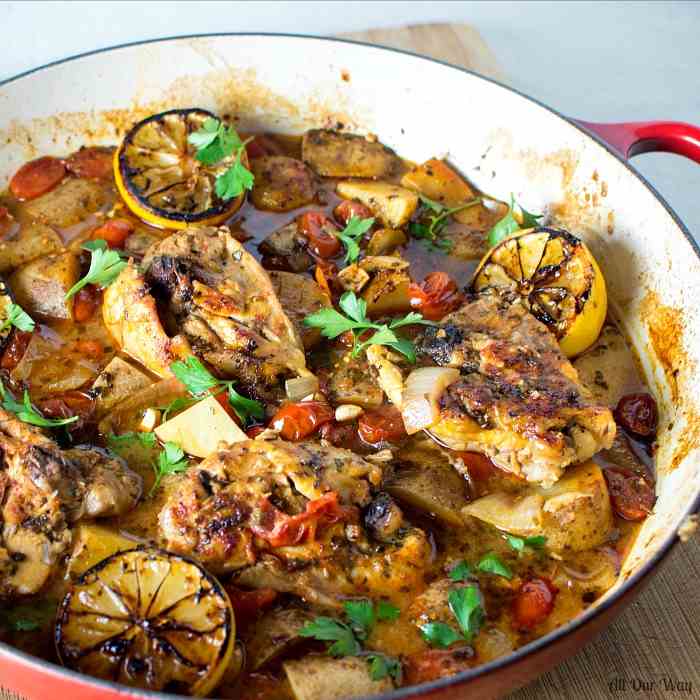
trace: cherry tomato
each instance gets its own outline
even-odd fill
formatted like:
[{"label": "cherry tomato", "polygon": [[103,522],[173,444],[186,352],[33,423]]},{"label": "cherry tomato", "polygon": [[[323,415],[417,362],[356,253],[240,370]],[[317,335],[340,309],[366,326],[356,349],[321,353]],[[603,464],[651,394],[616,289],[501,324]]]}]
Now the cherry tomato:
[{"label": "cherry tomato", "polygon": [[78,177],[85,178],[106,179],[111,177],[113,169],[113,149],[102,147],[84,147],[70,156],[66,161],[66,169]]},{"label": "cherry tomato", "polygon": [[658,412],[656,403],[653,397],[647,393],[635,393],[623,396],[618,403],[614,413],[617,423],[630,433],[639,437],[648,438],[655,435],[658,422]]},{"label": "cherry tomato", "polygon": [[478,481],[486,481],[491,476],[498,471],[498,467],[484,454],[473,452],[459,452],[458,454],[464,463],[471,479]]},{"label": "cherry tomato", "polygon": [[358,447],[357,428],[353,423],[338,423],[334,421],[324,424],[319,430],[320,437],[335,446],[354,450]]},{"label": "cherry tomato", "polygon": [[635,521],[643,520],[649,515],[654,505],[656,498],[653,484],[642,475],[628,469],[614,467],[603,470],[609,490],[612,507],[616,514],[626,520]]},{"label": "cherry tomato", "polygon": [[224,390],[215,395],[216,401],[221,405],[229,416],[240,426],[241,422],[239,418],[229,400],[229,395],[227,390]]},{"label": "cherry tomato", "polygon": [[374,445],[384,442],[394,442],[407,436],[401,414],[395,406],[386,405],[377,410],[366,412],[360,416],[358,423],[358,434],[365,443]]},{"label": "cherry tomato", "polygon": [[404,660],[404,680],[407,685],[414,685],[453,675],[472,666],[473,662],[474,652],[471,647],[464,646],[454,649],[431,649],[406,656]]},{"label": "cherry tomato", "polygon": [[236,626],[244,625],[252,621],[264,610],[272,605],[279,594],[271,588],[262,588],[254,590],[244,590],[231,586],[226,586],[226,590],[228,594],[235,614]]},{"label": "cherry tomato", "polygon": [[272,419],[271,424],[275,428],[279,427],[281,436],[285,439],[293,441],[299,441],[314,433],[320,426],[334,419],[334,411],[327,403],[319,401],[305,401],[307,402],[289,403],[280,408]]},{"label": "cherry tomato", "polygon": [[73,317],[76,322],[83,323],[90,320],[101,303],[101,293],[99,289],[93,285],[86,285],[74,296],[73,311]]},{"label": "cherry tomato", "polygon": [[0,360],[0,368],[11,371],[18,365],[25,353],[34,333],[14,330],[10,340]]},{"label": "cherry tomato", "polygon": [[347,226],[348,223],[353,216],[361,219],[372,218],[372,211],[362,203],[350,200],[344,200],[335,207],[333,211],[333,214],[336,220],[343,226]]},{"label": "cherry tomato", "polygon": [[77,351],[91,359],[101,359],[104,353],[103,345],[99,341],[87,339],[77,341],[75,345]]},{"label": "cherry tomato", "polygon": [[50,191],[62,181],[66,174],[66,169],[62,160],[53,157],[45,156],[29,162],[22,166],[15,174],[10,182],[10,189],[13,195],[22,201],[36,198]]},{"label": "cherry tomato", "polygon": [[102,225],[93,231],[91,237],[93,239],[104,239],[110,248],[123,248],[125,241],[134,232],[134,225],[130,220],[115,218],[107,221]]},{"label": "cherry tomato", "polygon": [[464,297],[458,290],[457,284],[447,273],[441,271],[428,274],[422,283],[411,283],[408,289],[410,306],[420,312],[427,319],[436,321],[440,320],[446,315],[457,308],[462,304]]},{"label": "cherry tomato", "polygon": [[266,427],[259,425],[250,428],[246,430],[246,434],[250,439],[254,439],[264,431]]},{"label": "cherry tomato", "polygon": [[95,399],[79,391],[68,391],[50,397],[37,402],[37,406],[45,417],[63,419],[78,416],[79,420],[65,426],[71,432],[76,432],[84,428],[88,423],[93,422],[95,414]]},{"label": "cherry tomato", "polygon": [[547,578],[536,578],[522,584],[513,602],[513,624],[516,629],[528,630],[543,622],[553,609],[558,590]]},{"label": "cherry tomato", "polygon": [[306,212],[297,219],[297,229],[300,234],[305,236],[309,241],[309,248],[314,254],[322,258],[329,258],[333,257],[339,253],[341,249],[341,243],[334,233],[337,232],[337,228],[333,222],[327,216],[321,212]]}]

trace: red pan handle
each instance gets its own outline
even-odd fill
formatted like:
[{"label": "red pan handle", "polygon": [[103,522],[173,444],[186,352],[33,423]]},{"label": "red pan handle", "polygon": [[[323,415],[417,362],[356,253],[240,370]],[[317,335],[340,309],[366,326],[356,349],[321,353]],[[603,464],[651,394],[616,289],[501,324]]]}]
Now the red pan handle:
[{"label": "red pan handle", "polygon": [[626,158],[646,152],[669,152],[684,156],[700,164],[700,128],[684,122],[662,121],[611,123],[599,123],[576,120],[578,124],[601,138]]}]

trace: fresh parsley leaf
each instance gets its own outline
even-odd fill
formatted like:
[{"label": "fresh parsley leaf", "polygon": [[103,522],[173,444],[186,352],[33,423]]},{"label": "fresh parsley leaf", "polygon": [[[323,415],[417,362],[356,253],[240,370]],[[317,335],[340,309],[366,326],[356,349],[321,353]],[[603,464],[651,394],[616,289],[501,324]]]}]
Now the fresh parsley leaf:
[{"label": "fresh parsley leaf", "polygon": [[202,128],[197,131],[190,134],[187,139],[189,143],[199,150],[205,148],[215,141],[220,135],[220,129],[222,126],[218,120],[214,118],[206,118],[202,125]]},{"label": "fresh parsley leaf", "polygon": [[28,391],[25,389],[23,397],[23,402],[18,402],[6,389],[0,380],[0,400],[3,409],[13,413],[21,420],[26,423],[36,426],[50,428],[59,427],[74,423],[79,420],[79,416],[74,416],[63,419],[50,419],[46,418],[38,411],[33,407]]},{"label": "fresh parsley leaf", "polygon": [[515,550],[519,552],[523,551],[525,547],[529,547],[533,549],[540,549],[544,547],[546,542],[546,536],[534,536],[523,538],[508,534],[506,538],[509,545]]},{"label": "fresh parsley leaf", "polygon": [[193,356],[189,356],[183,361],[178,361],[174,362],[170,365],[170,369],[175,376],[187,389],[194,396],[200,398],[209,393],[211,389],[219,386],[221,382],[211,374],[197,357]]},{"label": "fresh parsley leaf", "polygon": [[106,437],[109,448],[115,449],[134,443],[140,443],[142,446],[154,448],[157,446],[157,440],[154,433],[140,432],[128,432],[121,434],[110,434]]},{"label": "fresh parsley leaf", "polygon": [[375,613],[373,603],[369,600],[353,600],[344,602],[344,610],[350,625],[358,639],[364,641],[369,635],[376,621]]},{"label": "fresh parsley leaf", "polygon": [[[304,324],[310,327],[321,328],[321,333],[325,338],[333,339],[348,331],[352,330],[358,326],[358,322],[347,318],[340,313],[336,309],[326,307],[308,316],[304,320]],[[341,304],[343,300],[341,297]]]},{"label": "fresh parsley leaf", "polygon": [[348,314],[348,316],[358,323],[365,324],[369,323],[366,314],[367,305],[365,300],[356,296],[354,292],[346,292],[341,297],[339,304],[340,308]]},{"label": "fresh parsley leaf", "polygon": [[178,397],[165,406],[158,407],[158,410],[163,411],[162,418],[162,423],[169,419],[170,413],[179,412],[192,405],[199,400],[195,397]]},{"label": "fresh parsley leaf", "polygon": [[[516,204],[513,194],[511,194],[509,209],[505,216],[496,223],[489,232],[488,237],[488,244],[492,247],[506,238],[519,230],[535,227],[539,225],[539,221],[544,215],[540,214],[536,215],[529,212],[521,206]],[[522,226],[517,220],[514,215],[514,208],[517,206],[520,212],[522,220]]]},{"label": "fresh parsley leaf", "polygon": [[378,620],[385,621],[393,621],[399,618],[400,613],[400,609],[388,601],[378,601],[376,613]]},{"label": "fresh parsley leaf", "polygon": [[460,633],[451,626],[441,622],[431,622],[419,626],[423,637],[431,646],[442,648],[446,648],[458,641],[463,641],[464,639]]},{"label": "fresh parsley leaf", "polygon": [[265,411],[263,406],[260,402],[243,396],[236,391],[232,382],[228,384],[228,395],[229,403],[244,426],[249,422],[251,417],[261,420],[265,415]]},{"label": "fresh parsley leaf", "polygon": [[448,209],[445,205],[422,194],[419,194],[419,200],[429,209],[438,214],[444,213],[443,212]]},{"label": "fresh parsley leaf", "polygon": [[245,166],[241,161],[242,148],[238,153],[236,160],[232,166],[222,174],[218,175],[215,181],[215,189],[216,193],[221,199],[226,200],[232,199],[239,196],[246,190],[251,190],[254,183],[254,178],[252,173]]},{"label": "fresh parsley leaf", "polygon": [[457,582],[466,581],[473,577],[473,572],[470,566],[463,560],[450,570],[449,577],[452,581]]},{"label": "fresh parsley leaf", "polygon": [[0,327],[0,332],[12,326],[21,331],[29,332],[34,330],[35,326],[34,320],[23,310],[21,306],[15,303],[11,303],[8,307],[7,312],[7,317],[3,324]]},{"label": "fresh parsley leaf", "polygon": [[466,641],[471,641],[472,637],[477,634],[483,622],[485,617],[480,594],[476,585],[470,585],[451,590],[448,595],[448,604],[457,621]]},{"label": "fresh parsley leaf", "polygon": [[185,457],[182,448],[173,442],[166,442],[163,449],[159,454],[156,462],[152,465],[155,473],[155,481],[149,493],[150,496],[156,491],[160,484],[162,477],[168,474],[184,472],[189,467],[189,462]]},{"label": "fresh parsley leaf", "polygon": [[480,560],[477,566],[478,570],[482,572],[498,575],[510,580],[513,575],[511,571],[505,563],[501,561],[501,560],[495,552],[489,552]]},{"label": "fresh parsley leaf", "polygon": [[322,641],[330,641],[335,642],[328,648],[328,652],[334,657],[350,656],[355,656],[360,653],[361,647],[352,630],[348,625],[332,618],[326,617],[318,617],[313,621],[308,623],[300,630],[299,634],[303,637],[312,638]]},{"label": "fresh parsley leaf", "polygon": [[438,238],[448,222],[448,218],[458,212],[471,207],[481,202],[483,198],[479,197],[455,207],[449,208],[442,204],[423,195],[418,195],[425,208],[432,212],[428,217],[429,224],[414,222],[409,225],[409,231],[413,237],[421,240],[430,251],[450,252],[453,244],[451,240]]},{"label": "fresh parsley leaf", "polygon": [[22,604],[11,607],[3,607],[0,611],[0,624],[10,630],[17,632],[32,632],[40,629],[52,621],[56,611],[57,603],[53,600],[47,599],[29,604]]},{"label": "fresh parsley leaf", "polygon": [[380,680],[389,676],[393,678],[397,685],[400,685],[402,681],[402,667],[399,660],[379,653],[374,652],[366,655],[369,663],[370,676],[374,682]]},{"label": "fresh parsley leaf", "polygon": [[104,288],[110,285],[127,265],[127,261],[123,260],[120,253],[109,249],[106,242],[100,238],[83,244],[82,248],[91,252],[90,266],[86,276],[77,282],[65,295],[66,300],[70,299],[79,291],[89,283]]},{"label": "fresh parsley leaf", "polygon": [[345,245],[346,253],[344,260],[345,264],[353,263],[358,259],[360,252],[359,244],[358,242],[362,237],[372,226],[375,220],[374,218],[369,218],[363,219],[353,215],[343,230],[335,234],[338,239]]}]

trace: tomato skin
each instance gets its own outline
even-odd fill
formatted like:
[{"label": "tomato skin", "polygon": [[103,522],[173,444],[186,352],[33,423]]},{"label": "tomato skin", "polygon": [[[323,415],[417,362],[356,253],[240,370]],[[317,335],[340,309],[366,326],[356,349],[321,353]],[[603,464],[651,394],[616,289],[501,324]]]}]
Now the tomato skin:
[{"label": "tomato skin", "polygon": [[253,137],[246,145],[246,151],[249,159],[254,159],[270,155],[283,155],[283,152],[279,145],[267,136],[259,134]]},{"label": "tomato skin", "polygon": [[246,434],[250,439],[254,439],[264,431],[266,427],[259,425],[250,428],[246,430]]},{"label": "tomato skin", "polygon": [[102,225],[93,231],[91,237],[93,240],[102,239],[108,244],[109,248],[123,248],[125,241],[134,232],[134,225],[130,220],[115,218],[107,221]]},{"label": "tomato skin", "polygon": [[68,171],[80,178],[99,179],[109,179],[112,175],[113,161],[113,149],[104,147],[83,147],[68,158],[65,163]]},{"label": "tomato skin", "polygon": [[83,323],[90,320],[101,303],[101,293],[99,289],[93,285],[87,285],[78,291],[74,298],[73,309],[73,317],[75,322]]},{"label": "tomato skin", "polygon": [[453,649],[431,649],[406,656],[404,660],[404,679],[406,685],[414,685],[453,675],[473,666],[474,651],[471,647],[465,646]]},{"label": "tomato skin", "polygon": [[658,422],[658,411],[655,399],[649,393],[634,393],[621,397],[614,412],[615,421],[633,435],[642,438],[650,438],[655,435]]},{"label": "tomato skin", "polygon": [[377,410],[366,412],[360,416],[358,423],[358,434],[363,441],[370,445],[376,445],[383,442],[393,442],[404,439],[407,435],[401,414],[395,406],[386,405]]},{"label": "tomato skin", "polygon": [[34,199],[50,191],[62,181],[66,174],[66,169],[62,159],[46,156],[31,161],[22,166],[15,174],[10,182],[10,190],[17,199],[24,201]]},{"label": "tomato skin", "polygon": [[357,429],[353,423],[338,423],[334,421],[323,424],[319,430],[320,437],[336,447],[341,447],[347,449],[356,450],[358,446]]},{"label": "tomato skin", "polygon": [[351,218],[355,217],[363,219],[372,218],[372,211],[365,205],[355,201],[349,200],[344,200],[335,207],[333,211],[334,218],[343,226],[347,226]]},{"label": "tomato skin", "polygon": [[650,513],[656,501],[654,486],[646,477],[629,469],[613,467],[602,470],[608,486],[611,502],[614,512],[625,520],[638,521],[645,519]]},{"label": "tomato skin", "polygon": [[225,587],[235,614],[236,624],[237,628],[245,625],[255,620],[259,613],[272,605],[278,596],[277,592],[270,588],[263,588],[252,590],[243,590],[230,585]]},{"label": "tomato skin", "polygon": [[299,441],[314,433],[320,426],[334,419],[334,411],[327,403],[320,401],[307,401],[295,403],[289,403],[280,408],[271,421],[271,426],[278,428],[281,436],[285,439],[292,441]]},{"label": "tomato skin", "polygon": [[513,616],[513,625],[516,629],[529,630],[544,621],[553,609],[558,589],[547,578],[535,578],[522,584],[515,597],[512,610]]},{"label": "tomato skin", "polygon": [[342,246],[339,240],[334,234],[337,230],[337,228],[330,218],[321,212],[306,212],[297,219],[297,229],[300,234],[305,236],[309,241],[309,249],[316,255],[322,258],[331,258],[337,255],[340,251]]},{"label": "tomato skin", "polygon": [[34,332],[19,331],[15,329],[12,333],[9,343],[5,349],[0,360],[0,367],[5,370],[12,371],[18,365],[26,351]]},{"label": "tomato skin", "polygon": [[499,471],[498,468],[487,456],[476,452],[459,452],[458,455],[464,463],[468,471],[470,478],[479,481],[486,481],[495,473]]},{"label": "tomato skin", "polygon": [[463,294],[459,292],[456,282],[445,272],[439,271],[428,274],[422,283],[411,282],[408,289],[409,301],[412,308],[422,314],[428,320],[438,321],[461,305],[464,300]]},{"label": "tomato skin", "polygon": [[79,420],[65,426],[69,432],[77,432],[83,429],[89,423],[93,422],[95,417],[95,399],[81,392],[73,390],[52,396],[37,402],[37,406],[45,417],[63,419],[78,416]]}]

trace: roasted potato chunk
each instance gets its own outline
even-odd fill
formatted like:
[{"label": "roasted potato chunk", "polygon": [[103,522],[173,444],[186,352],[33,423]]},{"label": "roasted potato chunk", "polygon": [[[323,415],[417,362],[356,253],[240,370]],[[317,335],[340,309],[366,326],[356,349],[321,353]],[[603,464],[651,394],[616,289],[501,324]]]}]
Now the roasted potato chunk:
[{"label": "roasted potato chunk", "polygon": [[356,200],[368,207],[384,226],[391,228],[400,228],[407,223],[415,211],[419,201],[416,193],[403,187],[383,182],[376,182],[364,180],[352,181],[342,181],[337,184],[336,191],[343,198]]},{"label": "roasted potato chunk", "polygon": [[400,160],[393,152],[381,143],[369,141],[360,135],[340,133],[332,130],[316,129],[306,132],[302,141],[302,158],[320,176],[334,177],[380,178],[392,175],[400,166]]},{"label": "roasted potato chunk", "polygon": [[116,404],[155,382],[146,373],[119,357],[114,357],[102,371],[93,384],[91,389],[96,396],[96,415],[99,420],[113,408]]},{"label": "roasted potato chunk", "polygon": [[409,275],[403,271],[384,270],[376,274],[364,289],[362,296],[367,303],[367,315],[374,318],[389,315],[406,313],[411,310],[408,289],[411,281]]},{"label": "roasted potato chunk", "polygon": [[366,409],[376,408],[382,404],[384,395],[382,390],[370,374],[367,362],[364,357],[353,358],[349,352],[336,365],[331,376],[329,384],[330,399],[335,405],[346,404],[358,405]]},{"label": "roasted potato chunk", "polygon": [[311,203],[315,195],[316,188],[313,175],[307,166],[300,161],[286,156],[263,156],[252,161],[251,168],[255,181],[251,195],[251,199],[256,208],[280,212],[289,211]]},{"label": "roasted potato chunk", "polygon": [[7,272],[32,261],[42,256],[58,253],[63,249],[63,243],[60,235],[47,225],[36,223],[31,225],[23,227],[17,238],[0,242],[0,273]]},{"label": "roasted potato chunk", "polygon": [[307,270],[315,263],[307,248],[307,239],[298,232],[296,223],[292,222],[269,234],[259,245],[259,251],[263,255],[262,262],[263,266],[270,269],[299,273]]},{"label": "roasted potato chunk", "polygon": [[305,639],[298,634],[305,624],[313,619],[313,615],[309,612],[298,608],[288,608],[286,609],[275,609],[266,613],[250,628],[245,640],[246,644],[248,668],[254,671],[260,669],[274,661]]}]

